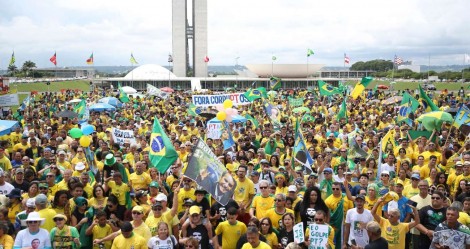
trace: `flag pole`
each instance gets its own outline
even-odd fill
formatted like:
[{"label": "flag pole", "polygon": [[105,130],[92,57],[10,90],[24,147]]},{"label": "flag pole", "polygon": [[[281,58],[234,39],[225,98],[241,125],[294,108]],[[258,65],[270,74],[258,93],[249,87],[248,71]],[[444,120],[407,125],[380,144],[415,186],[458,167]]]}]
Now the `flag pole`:
[{"label": "flag pole", "polygon": [[308,83],[309,71],[309,55],[307,55],[307,72],[306,76],[307,80],[307,89],[309,85],[308,86],[309,81]]},{"label": "flag pole", "polygon": [[462,83],[465,83],[464,77],[465,63],[466,58],[466,54],[464,54],[463,61],[462,76]]}]

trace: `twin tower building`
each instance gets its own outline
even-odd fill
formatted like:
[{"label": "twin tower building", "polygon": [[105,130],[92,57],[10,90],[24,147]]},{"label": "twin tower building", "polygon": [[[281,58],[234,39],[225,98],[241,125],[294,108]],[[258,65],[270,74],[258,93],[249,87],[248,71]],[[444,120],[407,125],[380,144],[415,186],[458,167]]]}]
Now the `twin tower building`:
[{"label": "twin tower building", "polygon": [[[172,57],[173,61],[173,72],[176,76],[181,77],[193,76],[194,77],[207,77],[207,64],[205,61],[206,56],[208,56],[208,32],[207,25],[208,21],[207,16],[207,0],[172,0],[172,47],[173,53]],[[193,66],[191,71],[190,64],[194,65]],[[189,63],[191,59],[193,63]]]}]

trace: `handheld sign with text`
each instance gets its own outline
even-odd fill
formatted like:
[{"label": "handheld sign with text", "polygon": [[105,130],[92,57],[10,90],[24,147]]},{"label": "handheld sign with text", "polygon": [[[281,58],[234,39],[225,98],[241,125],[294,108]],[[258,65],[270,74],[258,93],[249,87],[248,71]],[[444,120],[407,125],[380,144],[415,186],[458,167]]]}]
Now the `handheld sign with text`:
[{"label": "handheld sign with text", "polygon": [[310,242],[309,249],[323,249],[328,243],[328,238],[329,232],[328,225],[313,224],[309,224],[309,240]]},{"label": "handheld sign with text", "polygon": [[294,242],[297,243],[301,243],[305,241],[304,231],[303,227],[303,223],[301,222],[297,224],[293,227],[294,238]]}]

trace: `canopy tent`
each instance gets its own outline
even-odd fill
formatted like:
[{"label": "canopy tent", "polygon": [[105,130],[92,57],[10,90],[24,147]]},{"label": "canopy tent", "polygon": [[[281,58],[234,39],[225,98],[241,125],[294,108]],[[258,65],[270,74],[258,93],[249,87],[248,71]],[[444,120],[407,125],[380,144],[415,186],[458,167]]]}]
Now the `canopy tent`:
[{"label": "canopy tent", "polygon": [[122,103],[115,97],[105,97],[98,100],[99,103],[105,103],[111,105],[115,107],[122,107]]}]

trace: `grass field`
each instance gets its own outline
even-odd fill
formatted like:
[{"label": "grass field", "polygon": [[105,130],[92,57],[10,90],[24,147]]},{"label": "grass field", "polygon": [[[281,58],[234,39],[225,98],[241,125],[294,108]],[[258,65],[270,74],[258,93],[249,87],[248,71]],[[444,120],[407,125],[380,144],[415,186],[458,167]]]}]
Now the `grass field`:
[{"label": "grass field", "polygon": [[[450,91],[456,91],[458,90],[463,86],[465,90],[470,84],[469,83],[449,82],[435,82],[437,83],[433,83],[437,90],[442,90],[446,89]],[[396,84],[394,84],[394,89],[397,90],[402,90],[409,89],[413,90],[417,88],[418,88],[419,82],[396,82]],[[374,80],[374,81],[370,83],[367,89],[372,89],[377,85],[383,85],[390,86],[390,82],[388,81],[378,81]],[[349,81],[345,84],[354,86],[357,82]]]},{"label": "grass field", "polygon": [[25,83],[11,84],[10,87],[12,89],[17,89],[18,92],[29,92],[34,91],[43,92],[47,91],[56,92],[60,91],[62,89],[78,89],[84,91],[89,91],[90,89],[89,81],[85,80],[73,80],[75,81],[54,82],[50,82],[52,83],[48,86],[44,83]]}]

